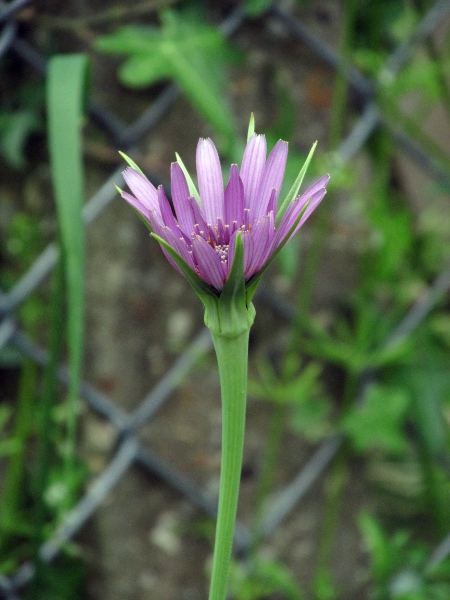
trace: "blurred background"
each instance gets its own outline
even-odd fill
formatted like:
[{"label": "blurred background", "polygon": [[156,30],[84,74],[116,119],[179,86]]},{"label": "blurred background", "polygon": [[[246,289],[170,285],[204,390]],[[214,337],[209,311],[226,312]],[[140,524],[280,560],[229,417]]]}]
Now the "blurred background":
[{"label": "blurred background", "polygon": [[327,172],[332,176],[325,200],[267,274],[255,300],[257,314],[251,337],[247,432],[230,596],[238,600],[354,599],[448,600],[450,596],[450,205],[450,3],[446,0],[308,0],[227,2],[152,0],[39,1],[13,0],[0,3],[0,599],[200,600],[207,597],[219,479],[221,411],[218,375],[201,305],[184,279],[174,271],[114,186],[123,187],[121,150],[131,156],[153,183],[169,187],[170,164],[178,152],[193,176],[198,137],[212,137],[219,150],[226,178],[230,163],[240,163],[251,112],[270,147],[280,138],[290,142],[284,198],[315,140],[319,142],[305,185]]}]

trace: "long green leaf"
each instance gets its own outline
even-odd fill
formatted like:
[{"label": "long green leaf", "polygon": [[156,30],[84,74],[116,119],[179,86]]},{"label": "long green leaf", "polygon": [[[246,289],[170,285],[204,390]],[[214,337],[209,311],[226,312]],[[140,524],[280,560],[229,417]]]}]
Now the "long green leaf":
[{"label": "long green leaf", "polygon": [[88,61],[84,55],[58,55],[50,59],[47,85],[48,132],[51,168],[67,287],[68,314],[67,319],[68,347],[70,367],[68,433],[68,450],[66,460],[66,483],[69,487],[74,466],[77,406],[83,351],[84,305],[84,271],[85,237],[82,209],[84,192],[82,157],[81,132],[83,109],[87,81]]}]

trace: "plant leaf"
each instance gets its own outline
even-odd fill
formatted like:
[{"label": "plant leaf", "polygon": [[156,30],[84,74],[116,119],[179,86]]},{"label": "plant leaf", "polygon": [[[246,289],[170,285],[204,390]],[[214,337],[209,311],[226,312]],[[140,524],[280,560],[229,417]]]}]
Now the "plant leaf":
[{"label": "plant leaf", "polygon": [[[134,161],[124,153],[120,150],[119,153],[124,159],[130,167],[144,175],[142,171]],[[121,189],[116,186],[116,188],[121,194]]]},{"label": "plant leaf", "polygon": [[151,235],[161,244],[175,262],[204,304],[210,299],[217,301],[218,296],[212,287],[207,284],[183,259],[167,242],[156,234],[152,233]]},{"label": "plant leaf", "polygon": [[66,463],[66,474],[69,479],[73,467],[76,431],[77,406],[82,365],[84,329],[84,277],[85,231],[82,213],[84,186],[82,159],[81,130],[83,109],[87,87],[88,73],[88,60],[86,56],[77,54],[56,56],[50,59],[47,84],[48,128],[52,179],[56,202],[67,285],[68,309],[67,325],[70,368],[69,393],[69,403],[70,407],[67,426],[68,449]]}]

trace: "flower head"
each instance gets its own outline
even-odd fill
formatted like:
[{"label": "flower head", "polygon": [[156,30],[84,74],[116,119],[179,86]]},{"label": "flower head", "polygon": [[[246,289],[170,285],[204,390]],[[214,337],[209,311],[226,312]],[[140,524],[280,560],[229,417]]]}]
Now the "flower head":
[{"label": "flower head", "polygon": [[123,198],[131,204],[149,224],[159,240],[168,259],[175,268],[181,272],[180,261],[174,259],[174,251],[198,276],[219,294],[223,288],[231,271],[238,236],[241,237],[243,249],[243,275],[246,283],[260,273],[274,255],[300,228],[324,197],[329,176],[323,176],[302,195],[296,195],[312,152],[287,198],[277,213],[278,199],[284,176],[289,144],[281,140],[277,142],[266,160],[266,136],[253,134],[249,137],[240,168],[232,164],[228,182],[224,190],[220,160],[214,143],[209,139],[200,139],[197,147],[196,160],[199,194],[180,159],[171,165],[171,190],[174,213],[161,185],[156,189],[133,164],[122,173],[133,194],[121,192]]}]

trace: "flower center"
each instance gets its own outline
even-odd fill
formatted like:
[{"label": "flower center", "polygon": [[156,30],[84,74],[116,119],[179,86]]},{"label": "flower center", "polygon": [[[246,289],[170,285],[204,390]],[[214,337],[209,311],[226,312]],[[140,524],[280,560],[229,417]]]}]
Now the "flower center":
[{"label": "flower center", "polygon": [[215,251],[217,252],[222,263],[226,263],[228,258],[229,245],[227,244],[217,244],[213,246]]}]

